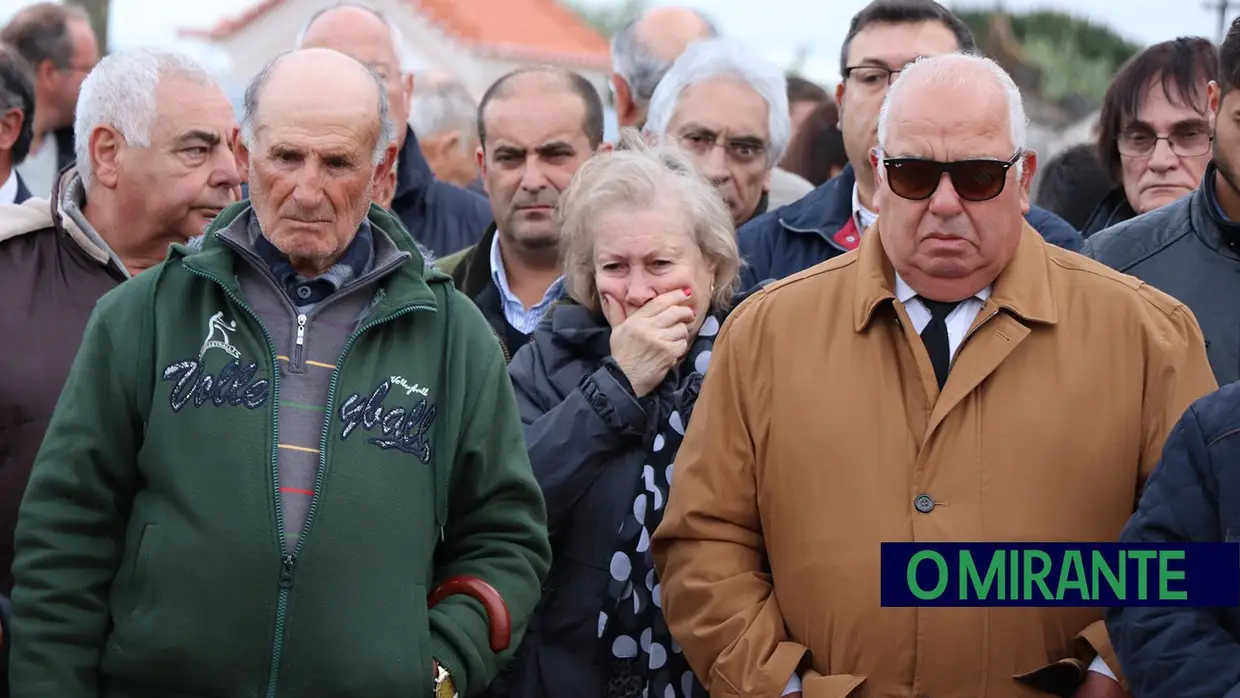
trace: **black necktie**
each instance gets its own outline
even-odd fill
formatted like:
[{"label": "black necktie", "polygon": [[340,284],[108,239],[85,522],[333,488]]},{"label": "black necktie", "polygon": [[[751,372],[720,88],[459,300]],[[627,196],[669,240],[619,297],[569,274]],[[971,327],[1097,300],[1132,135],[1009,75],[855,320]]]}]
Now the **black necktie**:
[{"label": "black necktie", "polygon": [[945,320],[950,313],[958,306],[960,302],[944,302],[930,300],[919,296],[918,298],[931,314],[931,319],[921,333],[921,337],[929,355],[940,389],[945,385],[951,361],[951,353],[947,328]]}]

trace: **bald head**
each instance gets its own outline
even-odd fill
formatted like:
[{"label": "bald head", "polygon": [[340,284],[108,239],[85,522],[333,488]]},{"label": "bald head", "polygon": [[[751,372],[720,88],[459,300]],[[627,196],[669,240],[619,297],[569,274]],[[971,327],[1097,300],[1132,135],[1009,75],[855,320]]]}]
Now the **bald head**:
[{"label": "bald head", "polygon": [[658,84],[674,62],[690,44],[697,40],[718,37],[718,30],[707,17],[698,11],[680,7],[660,7],[647,12],[618,31],[612,39],[611,50],[617,117],[622,127],[639,126],[644,122],[646,110]]},{"label": "bald head", "polygon": [[635,28],[638,41],[644,45],[653,56],[669,63],[674,62],[693,41],[714,36],[715,30],[699,12],[687,8],[673,7],[662,7],[651,10],[639,19]]},{"label": "bald head", "polygon": [[[927,126],[932,121],[941,121],[940,130],[961,134],[966,130],[975,131],[979,138],[991,132],[1006,143],[1005,147],[1023,149],[1026,145],[1027,122],[1019,89],[1005,70],[991,59],[973,55],[953,53],[919,59],[905,68],[888,90],[880,111],[877,134],[879,146],[885,151],[899,135],[896,131],[907,122],[916,121],[919,128]],[[936,112],[927,105],[949,103],[955,106],[950,112]]]},{"label": "bald head", "polygon": [[320,48],[308,48],[285,53],[272,60],[251,83],[245,94],[245,115],[242,125],[242,135],[246,146],[252,148],[256,137],[266,128],[306,130],[316,129],[362,131],[369,133],[374,146],[373,154],[374,162],[379,162],[394,136],[386,92],[380,76],[357,61],[337,51]]},{"label": "bald head", "polygon": [[403,145],[406,134],[405,124],[409,115],[409,102],[414,81],[404,65],[404,41],[397,27],[379,11],[363,4],[340,3],[319,11],[310,17],[298,38],[297,49],[320,48],[332,49],[352,58],[371,69],[379,76],[386,91],[391,121],[400,127],[396,135],[398,145]]}]

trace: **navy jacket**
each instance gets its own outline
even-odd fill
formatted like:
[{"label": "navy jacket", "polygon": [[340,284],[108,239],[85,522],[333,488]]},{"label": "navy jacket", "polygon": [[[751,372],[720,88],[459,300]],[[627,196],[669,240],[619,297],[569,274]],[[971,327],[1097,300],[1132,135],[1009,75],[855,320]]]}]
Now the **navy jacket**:
[{"label": "navy jacket", "polygon": [[[1146,485],[1137,510],[1121,534],[1122,542],[1240,542],[1240,404],[1240,383],[1233,383],[1193,403],[1169,436],[1161,460]],[[1106,624],[1112,643],[1135,698],[1240,698],[1240,609],[1233,607],[1215,608],[1132,607],[1107,609]]]},{"label": "navy jacket", "polygon": [[16,194],[13,204],[21,204],[32,196],[32,194],[24,182],[24,181],[18,172],[16,175],[16,181],[17,187]]},{"label": "navy jacket", "polygon": [[1080,253],[1125,274],[1136,277],[1183,302],[1193,313],[1203,332],[1210,363],[1219,386],[1240,380],[1240,223],[1229,221],[1220,212],[1215,194],[1215,165],[1210,163],[1200,185],[1192,194],[1142,215],[1127,220],[1097,233],[1088,238]]},{"label": "navy jacket", "polygon": [[[738,234],[741,255],[749,265],[742,271],[743,287],[750,288],[763,280],[783,278],[846,252],[845,248],[836,244],[830,237],[845,225],[852,214],[852,192],[856,177],[849,164],[839,175],[818,187],[798,201],[766,213],[743,225]],[[1049,243],[1078,252],[1083,244],[1082,236],[1066,221],[1045,209],[1031,207],[1026,219]]]},{"label": "navy jacket", "polygon": [[476,244],[493,219],[489,201],[476,193],[436,179],[422,153],[416,136],[411,129],[407,129],[406,139],[399,157],[396,189],[391,208],[414,238],[437,257],[446,256]]}]

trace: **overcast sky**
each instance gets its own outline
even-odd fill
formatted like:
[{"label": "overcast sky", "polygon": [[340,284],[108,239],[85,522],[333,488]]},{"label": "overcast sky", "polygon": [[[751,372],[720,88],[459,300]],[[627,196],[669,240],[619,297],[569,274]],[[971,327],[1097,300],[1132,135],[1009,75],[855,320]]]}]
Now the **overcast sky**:
[{"label": "overcast sky", "polygon": [[[687,4],[696,6],[716,18],[726,33],[752,45],[786,67],[803,45],[811,51],[805,72],[812,78],[824,82],[838,81],[838,50],[851,16],[868,0],[763,0],[653,0],[655,5]],[[1217,12],[1205,8],[1203,0],[1002,0],[1002,5],[1011,12],[1045,7],[1066,11],[1107,24],[1117,32],[1143,45],[1182,35],[1200,35],[1217,40]],[[255,5],[259,0],[211,0],[205,3],[186,0],[113,0],[113,48],[141,45],[177,45],[188,49],[185,40],[176,38],[177,27],[206,27]],[[0,23],[25,4],[29,0],[0,0]],[[948,4],[957,7],[996,6],[995,0],[949,0]],[[582,0],[592,5],[606,5],[614,0]],[[1228,20],[1240,13],[1240,2],[1229,12]],[[208,60],[212,55],[193,51]]]}]

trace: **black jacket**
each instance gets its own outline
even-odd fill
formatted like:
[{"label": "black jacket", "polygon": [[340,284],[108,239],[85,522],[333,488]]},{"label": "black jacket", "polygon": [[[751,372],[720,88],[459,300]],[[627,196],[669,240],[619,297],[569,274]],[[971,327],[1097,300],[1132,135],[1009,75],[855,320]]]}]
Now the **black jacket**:
[{"label": "black jacket", "polygon": [[390,207],[414,238],[438,258],[450,255],[476,243],[493,219],[489,200],[471,191],[437,180],[425,159],[412,129],[407,129],[406,140],[399,156],[396,191]]},{"label": "black jacket", "polygon": [[503,308],[503,300],[491,274],[490,251],[498,228],[492,222],[476,244],[445,259],[436,260],[440,269],[451,276],[458,290],[472,300],[487,320],[500,343],[506,359],[511,360],[519,346],[510,341],[508,327]]},{"label": "black jacket", "polygon": [[1183,302],[1194,314],[1204,334],[1208,357],[1218,384],[1223,385],[1240,379],[1240,224],[1227,221],[1218,210],[1214,195],[1215,166],[1211,164],[1207,169],[1201,185],[1189,196],[1095,234],[1086,240],[1082,253],[1116,270],[1136,277]]},{"label": "black jacket", "polygon": [[14,201],[11,203],[20,204],[33,196],[19,173],[15,172],[16,176],[16,182],[17,188]]},{"label": "black jacket", "polygon": [[567,300],[552,306],[527,345],[512,358],[510,371],[532,465],[546,502],[554,558],[540,605],[510,671],[490,695],[496,698],[575,698],[602,696],[605,670],[598,662],[597,626],[618,529],[629,507],[647,457],[646,448],[657,428],[647,416],[646,400],[659,400],[665,409],[677,409],[689,422],[702,377],[686,370],[671,373],[663,386],[639,401],[620,371],[610,364],[610,327],[601,316]]},{"label": "black jacket", "polygon": [[1122,186],[1115,189],[1102,200],[1091,214],[1081,231],[1083,237],[1087,239],[1096,233],[1135,217],[1137,214],[1128,201],[1126,192]]},{"label": "black jacket", "polygon": [[[1121,534],[1121,541],[1133,543],[1240,542],[1240,436],[1240,385],[1232,384],[1195,402],[1168,436],[1161,461],[1146,484],[1138,509]],[[1107,610],[1105,624],[1135,698],[1240,698],[1240,608],[1183,608],[1127,607]]]}]

